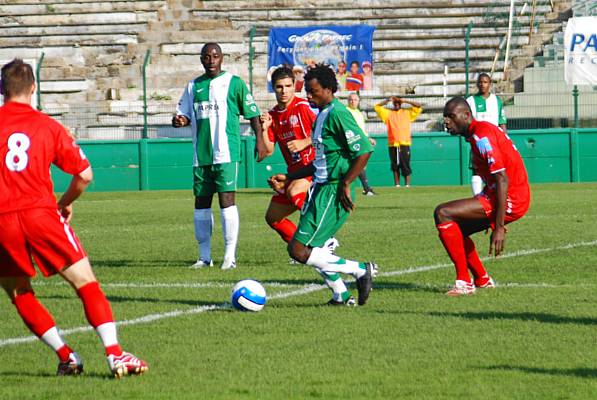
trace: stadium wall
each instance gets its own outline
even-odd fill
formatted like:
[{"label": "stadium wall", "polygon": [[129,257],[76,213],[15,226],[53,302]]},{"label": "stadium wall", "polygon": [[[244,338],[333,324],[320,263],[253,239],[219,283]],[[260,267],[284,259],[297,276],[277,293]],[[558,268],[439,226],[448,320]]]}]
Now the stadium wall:
[{"label": "stadium wall", "polygon": [[[142,139],[117,141],[84,141],[79,142],[93,166],[95,178],[89,189],[95,191],[122,191],[191,189],[193,149],[191,139]],[[509,131],[510,135],[524,159],[532,183],[557,182],[597,182],[597,128],[582,129],[554,129]],[[433,132],[413,136],[412,152],[413,184],[418,185],[455,185],[466,184],[470,181],[469,158],[469,146],[461,137],[453,137],[443,132]],[[256,163],[253,155],[254,137],[244,137],[238,183],[240,188],[267,188],[266,178],[273,174],[285,171],[285,164],[278,148],[273,156],[260,163]],[[378,137],[375,151],[368,164],[367,175],[373,187],[394,185],[389,166],[389,158],[386,138]],[[70,177],[53,167],[52,171],[56,191],[65,191]]]}]

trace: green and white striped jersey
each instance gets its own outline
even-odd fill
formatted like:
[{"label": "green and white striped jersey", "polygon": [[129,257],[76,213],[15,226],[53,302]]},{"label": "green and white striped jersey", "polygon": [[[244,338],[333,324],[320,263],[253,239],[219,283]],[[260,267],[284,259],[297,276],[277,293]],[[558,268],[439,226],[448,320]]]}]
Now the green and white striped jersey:
[{"label": "green and white striped jersey", "polygon": [[316,169],[313,180],[318,183],[337,183],[349,170],[354,159],[363,154],[374,151],[366,135],[358,125],[352,115],[343,104],[335,98],[317,116],[312,133],[312,141],[317,153],[313,164]]},{"label": "green and white striped jersey", "polygon": [[251,94],[244,83],[239,77],[223,71],[218,76],[211,78],[204,74],[189,82],[177,106],[177,115],[184,115],[191,121],[193,133],[194,157],[194,166],[202,166],[240,161],[240,127],[239,118],[242,114],[246,120],[261,114]]},{"label": "green and white striped jersey", "polygon": [[501,99],[492,93],[491,92],[487,99],[480,95],[475,95],[467,97],[467,101],[471,109],[473,118],[479,121],[484,121],[489,122],[496,126],[507,123],[505,113]]}]

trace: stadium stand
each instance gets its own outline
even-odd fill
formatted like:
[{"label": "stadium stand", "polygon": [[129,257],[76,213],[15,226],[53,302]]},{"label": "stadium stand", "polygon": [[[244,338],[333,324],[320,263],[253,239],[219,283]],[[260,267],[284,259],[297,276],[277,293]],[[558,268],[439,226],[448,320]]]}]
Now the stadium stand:
[{"label": "stadium stand", "polygon": [[[41,4],[32,0],[9,0],[0,5],[0,60],[8,60],[16,56],[36,59],[45,54],[41,69],[42,106],[45,111],[57,116],[81,138],[137,138],[143,118],[141,66],[147,49],[152,52],[148,75],[149,111],[152,136],[173,135],[173,130],[167,128],[174,106],[186,82],[202,71],[197,54],[205,41],[218,41],[226,54],[225,68],[248,81],[249,31],[254,27],[254,94],[263,109],[272,105],[272,96],[265,91],[268,29],[275,26],[338,25],[370,24],[375,26],[374,45],[375,78],[379,89],[364,96],[362,103],[370,120],[376,121],[373,104],[390,95],[410,96],[422,102],[427,112],[412,126],[415,131],[436,130],[443,101],[443,67],[448,66],[447,95],[463,94],[465,85],[465,50],[464,33],[468,22],[473,22],[470,45],[470,82],[472,86],[478,72],[491,70],[500,90],[514,92],[513,82],[520,81],[525,67],[533,63],[535,55],[541,54],[543,44],[552,42],[553,32],[559,32],[571,6],[571,1],[537,0],[532,28],[529,7],[518,4],[511,51],[512,66],[508,82],[501,83],[504,64],[502,43],[507,31],[509,1],[426,0],[401,2],[386,0],[370,0],[357,2],[300,0],[202,0],[124,1],[54,0]],[[383,132],[381,125],[372,123],[371,132]]]}]

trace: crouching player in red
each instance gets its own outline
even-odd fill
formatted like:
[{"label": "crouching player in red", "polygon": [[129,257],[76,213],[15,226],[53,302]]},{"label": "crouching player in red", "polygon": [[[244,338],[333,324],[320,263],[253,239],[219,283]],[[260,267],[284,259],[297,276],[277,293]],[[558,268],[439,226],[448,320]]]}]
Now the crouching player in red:
[{"label": "crouching player in red", "polygon": [[[475,292],[475,288],[487,288],[494,287],[494,282],[485,269],[477,253],[470,235],[491,228],[492,232],[490,242],[489,254],[497,256],[503,251],[506,231],[505,225],[524,216],[530,206],[530,191],[527,174],[522,158],[510,138],[495,126],[489,123],[474,120],[469,106],[465,99],[458,97],[449,100],[444,109],[444,124],[450,135],[462,135],[471,145],[474,168],[487,184],[484,191],[473,198],[457,200],[441,204],[435,210],[434,216],[440,239],[454,264],[456,271],[456,284],[446,295],[453,296],[467,295]],[[475,280],[471,281],[469,269]]]},{"label": "crouching player in red", "polygon": [[[31,97],[35,90],[34,75],[31,67],[18,58],[2,67],[0,87],[4,96],[4,104],[0,109],[0,227],[0,284],[7,293],[27,327],[43,342],[53,349],[59,358],[57,375],[77,375],[83,372],[83,361],[64,341],[57,329],[52,316],[36,297],[31,285],[31,278],[36,274],[31,258],[45,277],[58,273],[71,285],[81,299],[87,319],[96,331],[104,346],[110,371],[117,378],[129,374],[141,374],[149,370],[146,363],[121,349],[111,308],[92,270],[84,249],[69,224],[72,214],[72,204],[83,192],[91,181],[93,176],[90,164],[67,130],[54,120],[30,107]],[[53,185],[50,175],[50,167],[52,163],[73,176],[69,187],[57,203],[53,193]]]},{"label": "crouching player in red", "polygon": [[[287,165],[288,173],[295,172],[312,163],[315,156],[315,151],[311,141],[311,132],[316,116],[310,107],[308,101],[295,95],[295,77],[292,70],[288,67],[282,66],[273,71],[271,81],[276,97],[277,105],[261,116],[263,139],[267,149],[267,156],[273,154],[277,142]],[[286,243],[290,242],[298,227],[287,217],[303,207],[308,190],[312,182],[312,176],[292,180],[286,183],[285,187],[272,196],[265,218],[268,225],[274,229]],[[350,294],[338,273],[329,273],[319,270],[320,274],[334,293],[333,297],[329,304],[334,305],[344,305],[350,298]],[[333,252],[338,245],[338,240],[333,237],[326,241],[323,247]],[[269,184],[273,187],[273,183],[270,178]]]}]

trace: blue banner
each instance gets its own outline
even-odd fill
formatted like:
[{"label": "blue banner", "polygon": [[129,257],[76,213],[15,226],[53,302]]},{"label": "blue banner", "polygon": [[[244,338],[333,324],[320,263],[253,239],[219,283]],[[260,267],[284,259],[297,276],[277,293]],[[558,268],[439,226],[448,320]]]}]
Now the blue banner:
[{"label": "blue banner", "polygon": [[285,28],[271,28],[269,35],[268,66],[268,87],[271,92],[271,72],[281,65],[291,66],[295,72],[295,86],[299,93],[303,87],[303,76],[308,67],[320,63],[330,65],[336,72],[340,90],[353,91],[364,91],[373,89],[373,52],[372,41],[375,27],[366,25],[358,25],[354,26],[320,26]]}]

